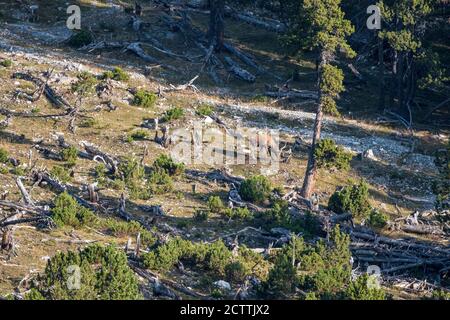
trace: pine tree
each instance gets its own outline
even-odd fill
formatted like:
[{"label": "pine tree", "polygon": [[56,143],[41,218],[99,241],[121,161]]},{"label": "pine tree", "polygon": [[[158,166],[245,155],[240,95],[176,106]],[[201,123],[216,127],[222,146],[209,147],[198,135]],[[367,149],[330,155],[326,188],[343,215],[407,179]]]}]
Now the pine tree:
[{"label": "pine tree", "polygon": [[341,9],[341,0],[304,0],[302,6],[302,13],[305,25],[307,26],[308,33],[304,37],[311,48],[315,49],[317,53],[317,78],[318,96],[317,107],[312,144],[309,154],[309,157],[302,190],[302,196],[306,198],[310,197],[314,189],[315,177],[317,169],[317,163],[315,157],[315,149],[320,139],[322,123],[324,113],[337,113],[336,103],[335,101],[339,94],[344,90],[343,81],[344,76],[342,70],[330,64],[338,51],[343,53],[348,57],[353,57],[357,54],[351,49],[345,38],[354,32],[354,28],[351,24],[349,20],[345,19],[344,13]]},{"label": "pine tree", "polygon": [[379,33],[380,38],[389,45],[391,53],[392,63],[389,105],[392,110],[396,99],[399,112],[403,115],[410,113],[410,104],[414,97],[417,87],[417,58],[425,53],[422,49],[422,40],[425,34],[427,17],[432,13],[433,0],[384,0],[379,3],[386,30]]}]

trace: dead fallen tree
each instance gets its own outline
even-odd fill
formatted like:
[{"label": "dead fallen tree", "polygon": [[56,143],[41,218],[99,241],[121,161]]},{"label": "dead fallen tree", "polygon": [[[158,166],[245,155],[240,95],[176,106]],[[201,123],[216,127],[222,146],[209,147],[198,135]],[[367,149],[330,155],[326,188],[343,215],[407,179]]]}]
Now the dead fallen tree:
[{"label": "dead fallen tree", "polygon": [[224,57],[225,62],[229,65],[228,71],[232,74],[237,78],[251,83],[255,82],[256,78],[255,76],[246,70],[240,67],[234,60],[229,57]]},{"label": "dead fallen tree", "polygon": [[39,88],[42,87],[42,91],[46,97],[55,107],[60,108],[64,108],[73,109],[71,105],[67,101],[64,97],[56,93],[56,91],[48,85],[48,83],[28,73],[22,73],[18,72],[13,74],[13,79],[19,79],[32,82]]},{"label": "dead fallen tree", "polygon": [[[261,17],[257,16],[250,12],[244,11],[245,12],[240,12],[226,5],[225,10],[225,15],[232,18],[252,25],[272,32],[281,33],[286,32],[287,28],[285,24],[277,20]],[[209,10],[206,10],[207,6],[207,1],[196,0],[192,0],[186,3],[187,9],[189,8],[198,13],[209,14]]]},{"label": "dead fallen tree", "polygon": [[279,98],[290,99],[313,99],[317,100],[318,96],[317,92],[313,91],[305,90],[299,90],[291,89],[293,90],[285,91],[269,91],[265,92],[265,95],[269,97],[276,98],[281,99]]},{"label": "dead fallen tree", "polygon": [[248,12],[239,12],[228,7],[226,10],[226,14],[237,20],[243,21],[244,22],[264,29],[272,32],[281,33],[285,32],[287,28],[284,24],[279,21],[272,19],[258,17]]},{"label": "dead fallen tree", "polygon": [[85,149],[86,155],[92,160],[98,161],[99,160],[103,162],[111,174],[115,174],[119,172],[118,168],[119,162],[119,160],[114,157],[110,156],[109,154],[105,153],[100,150],[95,146],[94,145],[84,141],[82,142],[81,142]]},{"label": "dead fallen tree", "polygon": [[239,186],[244,180],[244,178],[236,177],[231,175],[224,170],[217,169],[209,172],[206,172],[195,170],[186,169],[185,172],[186,177],[190,179],[197,180],[201,179],[202,180],[206,180],[218,182],[218,181],[228,183],[235,184],[233,185]]},{"label": "dead fallen tree", "polygon": [[400,230],[404,232],[409,233],[421,235],[427,235],[440,236],[444,237],[447,236],[450,229],[448,223],[444,221],[439,221],[437,212],[430,211],[420,212],[417,211],[412,214],[406,217],[401,218],[397,219],[393,223],[389,223],[389,230]]},{"label": "dead fallen tree", "polygon": [[[406,239],[399,238],[397,239],[383,236],[366,227],[354,225],[351,213],[337,214],[316,207],[314,217],[325,234],[329,234],[334,225],[339,225],[343,231],[349,234],[351,239],[350,248],[354,259],[359,263],[363,265],[378,265],[382,270],[382,274],[402,272],[410,270],[414,270],[420,267],[426,267],[434,270],[438,273],[444,270],[450,269],[450,248],[434,243],[425,242],[410,238]],[[293,208],[297,209],[300,217],[310,208],[310,203],[304,199],[300,199],[295,189],[284,197]]]},{"label": "dead fallen tree", "polygon": [[130,51],[132,52],[145,61],[149,63],[156,64],[158,64],[164,68],[174,71],[178,71],[177,69],[172,66],[165,64],[160,63],[157,59],[153,57],[146,53],[142,47],[141,43],[137,42],[133,42],[126,47],[126,51]]},{"label": "dead fallen tree", "polygon": [[407,270],[425,266],[440,270],[450,267],[450,248],[431,243],[421,242],[411,239],[395,239],[379,235],[369,229],[359,227],[357,228],[344,228],[349,233],[352,240],[351,247],[354,258],[361,263],[379,264],[382,269],[383,274]]},{"label": "dead fallen tree", "polygon": [[[182,285],[177,282],[163,277],[158,274],[153,272],[149,270],[142,269],[135,261],[129,259],[129,264],[135,273],[147,280],[154,285],[160,285],[159,282],[177,291],[189,296],[196,298],[205,298],[208,296],[197,292]],[[172,296],[173,294],[168,293]]]},{"label": "dead fallen tree", "polygon": [[65,185],[56,179],[51,176],[48,172],[44,171],[34,171],[33,174],[34,180],[39,183],[45,182],[53,189],[59,193],[67,192],[69,194],[81,205],[93,211],[99,210],[99,206],[88,201],[77,195],[69,186]]}]

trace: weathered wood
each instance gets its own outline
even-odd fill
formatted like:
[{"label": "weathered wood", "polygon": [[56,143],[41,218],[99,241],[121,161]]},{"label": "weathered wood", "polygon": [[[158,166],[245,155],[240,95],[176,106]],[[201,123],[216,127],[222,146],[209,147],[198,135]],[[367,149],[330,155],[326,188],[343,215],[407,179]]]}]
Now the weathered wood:
[{"label": "weathered wood", "polygon": [[111,174],[115,174],[119,172],[118,167],[118,160],[111,156],[105,153],[100,150],[95,146],[92,144],[83,141],[82,144],[84,147],[86,152],[92,160],[101,159],[107,167]]},{"label": "weathered wood", "polygon": [[256,78],[255,76],[246,70],[240,67],[234,60],[229,57],[224,57],[224,59],[229,66],[228,71],[232,74],[237,78],[251,83],[255,82]]},{"label": "weathered wood", "polygon": [[0,245],[0,249],[3,250],[10,252],[14,249],[14,247],[13,232],[11,228],[4,228],[2,234],[2,238]]},{"label": "weathered wood", "polygon": [[16,183],[22,195],[24,201],[26,205],[34,206],[34,203],[31,197],[26,189],[23,184],[20,177],[17,177],[16,179]]},{"label": "weathered wood", "polygon": [[99,199],[98,193],[96,191],[96,184],[89,184],[88,186],[88,190],[90,202],[94,203],[98,203]]},{"label": "weathered wood", "polygon": [[44,93],[47,98],[55,107],[60,108],[64,107],[67,108],[72,109],[72,106],[68,103],[66,99],[60,95],[57,94],[56,91],[47,84],[40,79],[33,76],[31,74],[23,73],[18,72],[13,74],[13,78],[16,79],[20,79],[32,82],[37,86],[39,87],[43,85],[44,85]]},{"label": "weathered wood", "polygon": [[79,204],[93,211],[95,211],[99,208],[94,204],[93,204],[77,195],[75,192],[71,191],[69,187],[58,181],[49,175],[48,172],[44,171],[36,171],[38,172],[34,172],[34,177],[36,181],[45,181],[52,188],[56,191],[60,193],[66,192],[70,194]]},{"label": "weathered wood", "polygon": [[136,42],[129,44],[126,49],[126,50],[130,51],[134,53],[142,59],[147,62],[156,64],[158,61],[157,59],[147,54],[143,49],[140,43]]},{"label": "weathered wood", "polygon": [[269,91],[265,93],[266,96],[274,98],[284,98],[291,99],[289,98],[298,99],[317,99],[318,95],[317,92],[306,90],[292,90],[290,91],[283,91],[275,92]]},{"label": "weathered wood", "polygon": [[207,296],[203,294],[199,293],[187,288],[172,280],[163,277],[156,273],[149,270],[145,270],[139,267],[136,262],[129,260],[129,264],[132,269],[140,276],[148,280],[152,283],[159,281],[177,291],[192,297],[199,298],[206,298]]}]

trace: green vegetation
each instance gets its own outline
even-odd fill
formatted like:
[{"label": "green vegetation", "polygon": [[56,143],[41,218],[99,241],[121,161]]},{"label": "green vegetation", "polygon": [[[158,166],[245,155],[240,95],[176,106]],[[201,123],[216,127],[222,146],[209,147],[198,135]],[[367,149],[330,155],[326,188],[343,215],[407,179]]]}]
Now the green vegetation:
[{"label": "green vegetation", "polygon": [[248,275],[252,273],[248,266],[243,263],[240,261],[236,261],[230,263],[225,266],[225,273],[227,281],[231,282],[232,283],[243,283]]},{"label": "green vegetation", "polygon": [[184,117],[185,112],[183,108],[178,107],[174,107],[166,111],[161,119],[161,122],[169,122],[171,121],[180,119]]},{"label": "green vegetation", "polygon": [[175,163],[173,159],[169,156],[162,154],[154,161],[153,166],[154,170],[160,170],[164,171],[171,176],[176,176],[180,175],[184,172],[185,168],[184,164],[180,163]]},{"label": "green vegetation", "polygon": [[55,179],[56,179],[62,183],[65,183],[63,184],[70,182],[72,179],[71,174],[68,170],[68,169],[62,166],[55,165],[52,169],[51,168],[50,175]]},{"label": "green vegetation", "polygon": [[72,83],[71,89],[73,93],[77,93],[78,95],[83,96],[90,94],[94,92],[98,81],[97,81],[96,77],[88,72],[82,72],[77,75],[77,79],[78,79],[76,82]]},{"label": "green vegetation", "polygon": [[96,219],[94,213],[78,204],[76,200],[71,196],[65,192],[57,196],[54,202],[54,206],[51,211],[52,213],[52,218],[56,225],[60,227],[65,226],[69,226],[77,228],[81,227],[85,225],[94,223]]},{"label": "green vegetation", "polygon": [[152,194],[165,194],[170,192],[174,189],[172,177],[165,171],[164,170],[156,169],[158,170],[153,170],[150,174],[148,180],[148,184],[149,192]]},{"label": "green vegetation", "polygon": [[239,192],[242,198],[242,199],[256,203],[261,203],[268,200],[273,188],[270,182],[266,177],[262,176],[254,176],[250,178],[243,181],[240,187]]},{"label": "green vegetation", "polygon": [[9,162],[9,155],[7,151],[5,149],[1,148],[0,149],[0,163],[5,163]]},{"label": "green vegetation", "polygon": [[274,266],[270,271],[267,280],[263,282],[260,291],[261,295],[268,297],[283,297],[293,295],[296,287],[307,293],[304,299],[384,299],[384,292],[379,289],[369,289],[367,285],[368,281],[365,276],[358,278],[355,282],[351,282],[351,272],[349,242],[349,236],[341,232],[337,225],[330,234],[330,243],[321,240],[314,245],[306,244],[302,238],[293,236],[289,244],[285,245],[275,258]]},{"label": "green vegetation", "polygon": [[148,230],[136,221],[132,221],[128,222],[111,218],[107,218],[105,219],[97,219],[95,226],[103,230],[109,234],[113,236],[120,237],[124,237],[126,236],[135,238],[140,232],[141,238],[141,244],[145,247],[147,247],[155,244],[156,238],[151,231]]},{"label": "green vegetation", "polygon": [[146,108],[152,108],[155,104],[157,100],[157,95],[151,92],[141,89],[140,89],[135,93],[134,97],[133,102],[134,105]]},{"label": "green vegetation", "polygon": [[226,266],[231,262],[232,255],[230,251],[221,240],[209,244],[201,243],[196,243],[179,238],[175,238],[160,246],[154,250],[143,256],[143,262],[146,267],[152,270],[156,270],[164,272],[168,272],[175,266],[178,261],[182,261],[185,264],[219,275],[224,275]]},{"label": "green vegetation", "polygon": [[385,227],[387,225],[388,221],[388,216],[385,214],[374,209],[374,210],[371,211],[367,219],[367,224],[372,227],[380,229]]},{"label": "green vegetation", "polygon": [[122,68],[118,67],[114,67],[112,71],[111,70],[105,71],[101,77],[101,78],[105,80],[108,79],[112,79],[118,81],[127,81],[129,80],[129,76]]},{"label": "green vegetation", "polygon": [[8,59],[5,59],[0,62],[0,66],[7,68],[10,68],[12,65],[12,60]]},{"label": "green vegetation", "polygon": [[139,129],[130,133],[127,138],[127,142],[132,142],[138,140],[147,140],[149,137],[149,132],[143,129]]},{"label": "green vegetation", "polygon": [[137,159],[133,157],[129,157],[120,162],[119,169],[120,175],[125,185],[129,192],[131,199],[140,199],[145,200],[149,198],[150,196],[148,188],[146,188],[145,183],[145,169]]},{"label": "green vegetation", "polygon": [[329,139],[322,139],[317,145],[314,151],[316,159],[317,165],[320,168],[330,169],[335,168],[339,170],[348,170],[350,167],[350,162],[353,157],[351,153],[344,150],[341,146],[337,146],[333,140]]},{"label": "green vegetation", "polygon": [[123,191],[127,190],[131,199],[149,200],[153,195],[169,193],[174,190],[174,186],[173,177],[181,175],[184,171],[184,165],[175,163],[169,156],[161,155],[155,161],[147,173],[144,166],[139,160],[134,157],[127,157],[121,160],[117,174],[113,176],[108,175],[106,167],[101,163],[94,168],[93,172],[100,185],[110,187],[117,190]]},{"label": "green vegetation", "polygon": [[79,124],[78,123],[79,127],[86,128],[92,128],[98,125],[98,121],[94,118],[86,118],[82,120],[81,120]]},{"label": "green vegetation", "polygon": [[67,43],[71,46],[78,48],[82,47],[89,44],[93,42],[94,38],[92,33],[88,30],[82,29],[83,30],[75,31],[75,32],[69,39]]},{"label": "green vegetation", "polygon": [[224,205],[220,197],[218,196],[210,196],[207,202],[210,212],[215,213],[220,213],[224,209]]},{"label": "green vegetation", "polygon": [[200,222],[204,222],[208,220],[210,214],[209,211],[205,210],[203,210],[197,209],[194,213],[193,218],[195,221]]},{"label": "green vegetation", "polygon": [[375,285],[369,286],[370,283],[374,284],[376,280],[374,275],[369,275],[365,274],[360,276],[354,281],[351,282],[345,291],[345,298],[351,300],[386,300],[386,294],[383,289],[379,288]]},{"label": "green vegetation", "polygon": [[75,166],[78,158],[78,151],[75,147],[71,146],[67,148],[64,148],[61,152],[61,156],[64,162],[65,161],[69,167],[71,167]]},{"label": "green vegetation", "polygon": [[367,217],[370,213],[372,209],[368,199],[369,195],[368,188],[368,184],[362,180],[359,184],[345,187],[341,190],[334,193],[330,198],[328,204],[328,209],[336,213],[341,214],[348,212],[352,213],[354,216],[363,218]]},{"label": "green vegetation", "polygon": [[[432,187],[433,191],[437,196],[435,205],[437,212],[442,212],[450,208],[450,141],[449,139],[445,152],[442,154],[438,154],[437,159],[438,164],[442,167],[441,179],[434,182]],[[445,217],[442,218],[446,221]]]},{"label": "green vegetation", "polygon": [[[124,252],[111,246],[92,245],[79,252],[69,251],[66,253],[58,253],[48,261],[44,273],[39,276],[37,285],[27,294],[26,299],[31,300],[126,300],[143,299],[139,290],[137,278],[128,265],[127,258]],[[76,277],[79,271],[79,278]]]},{"label": "green vegetation", "polygon": [[441,290],[433,290],[432,294],[431,299],[436,300],[450,300],[450,292],[445,291],[440,289]]},{"label": "green vegetation", "polygon": [[214,111],[214,107],[208,104],[200,104],[196,109],[196,113],[201,116],[209,116],[213,115]]},{"label": "green vegetation", "polygon": [[252,213],[249,211],[247,207],[237,207],[237,208],[230,209],[232,208],[227,208],[221,211],[222,214],[228,218],[234,220],[251,220],[253,217]]}]

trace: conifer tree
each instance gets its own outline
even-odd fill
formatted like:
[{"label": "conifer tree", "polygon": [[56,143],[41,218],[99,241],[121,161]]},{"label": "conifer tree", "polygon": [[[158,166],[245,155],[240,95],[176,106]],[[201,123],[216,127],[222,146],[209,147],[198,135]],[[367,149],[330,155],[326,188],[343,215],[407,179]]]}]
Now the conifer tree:
[{"label": "conifer tree", "polygon": [[348,57],[354,57],[356,54],[347,42],[346,37],[353,33],[354,29],[349,20],[345,19],[344,13],[341,8],[341,0],[303,0],[302,7],[307,33],[304,38],[309,46],[313,48],[317,53],[317,81],[318,95],[317,108],[312,142],[302,190],[302,196],[306,198],[310,197],[314,188],[315,177],[317,169],[317,163],[315,157],[315,149],[320,139],[322,123],[324,113],[337,114],[337,109],[335,100],[344,89],[343,82],[343,71],[331,64],[337,52],[341,52]]},{"label": "conifer tree", "polygon": [[433,5],[433,0],[382,0],[379,4],[384,22],[383,30],[379,35],[390,47],[392,63],[390,91],[389,98],[389,105],[391,109],[394,107],[394,100],[396,100],[399,113],[405,116],[410,109],[410,103],[414,97],[417,87],[418,81],[417,77],[418,65],[418,59],[423,58],[428,54],[423,49],[423,45],[422,40],[426,31],[426,24],[427,18],[432,11]]}]

